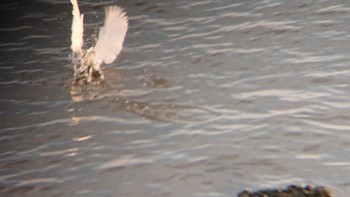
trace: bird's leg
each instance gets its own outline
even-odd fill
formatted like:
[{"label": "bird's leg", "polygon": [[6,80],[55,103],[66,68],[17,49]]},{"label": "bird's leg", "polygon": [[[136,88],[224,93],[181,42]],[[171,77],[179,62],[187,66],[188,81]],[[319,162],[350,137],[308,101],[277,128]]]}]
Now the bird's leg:
[{"label": "bird's leg", "polygon": [[96,77],[100,78],[101,81],[105,80],[104,79],[104,75],[102,71],[101,64],[102,63],[96,62],[95,62],[93,66],[93,69],[95,73],[91,73],[94,75],[96,75]]},{"label": "bird's leg", "polygon": [[99,83],[104,81],[104,75],[101,69],[101,68],[100,64],[96,63],[97,64],[91,65],[89,66],[88,71],[88,75],[87,80],[88,78],[87,82],[91,84],[91,83],[96,82],[98,82]]}]

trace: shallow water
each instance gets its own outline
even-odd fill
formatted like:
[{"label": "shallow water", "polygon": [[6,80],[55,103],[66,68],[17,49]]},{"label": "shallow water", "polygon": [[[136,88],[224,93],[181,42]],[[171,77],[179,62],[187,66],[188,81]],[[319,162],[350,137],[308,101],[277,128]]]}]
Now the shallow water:
[{"label": "shallow water", "polygon": [[72,74],[69,58],[71,11],[69,0],[43,0],[30,3],[18,1],[4,1],[0,8],[3,20],[0,30],[0,86],[0,196],[114,196],[229,197],[246,188],[258,189],[284,186],[291,183],[324,185],[331,188],[337,196],[346,196],[350,191],[350,114],[349,62],[350,40],[349,31],[350,2],[345,0],[291,1],[266,0],[240,1],[216,0],[190,1],[150,1],[140,0],[95,2],[91,1],[81,1],[81,11],[85,13],[87,45],[91,45],[103,20],[103,6],[110,4],[117,4],[125,8],[130,18],[130,26],[123,50],[117,61],[104,67],[107,83],[101,87],[71,86]]}]

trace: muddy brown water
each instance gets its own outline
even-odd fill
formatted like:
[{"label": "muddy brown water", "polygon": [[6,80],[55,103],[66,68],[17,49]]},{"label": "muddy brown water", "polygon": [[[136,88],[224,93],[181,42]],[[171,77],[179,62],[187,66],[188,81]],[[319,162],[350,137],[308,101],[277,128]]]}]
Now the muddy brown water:
[{"label": "muddy brown water", "polygon": [[103,7],[112,3],[124,7],[130,17],[130,26],[123,50],[117,61],[104,67],[106,82],[102,87],[71,86],[72,72],[69,59],[71,8],[68,0],[44,0],[27,3],[16,0],[1,2],[0,54],[0,196],[87,197],[94,196],[147,197],[231,197],[246,188],[255,189],[281,187],[291,184],[315,184],[330,187],[337,196],[347,196],[350,192],[350,35],[350,1],[341,0],[291,1],[266,0],[234,1],[225,0],[173,1],[168,0],[158,1],[133,0],[125,1],[81,1],[81,10],[85,15],[87,45],[94,43],[98,28],[103,22]]}]

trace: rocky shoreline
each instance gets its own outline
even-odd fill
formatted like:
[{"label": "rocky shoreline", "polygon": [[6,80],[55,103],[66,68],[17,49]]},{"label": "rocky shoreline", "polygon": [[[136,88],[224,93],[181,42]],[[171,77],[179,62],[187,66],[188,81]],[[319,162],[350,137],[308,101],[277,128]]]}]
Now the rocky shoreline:
[{"label": "rocky shoreline", "polygon": [[253,192],[251,191],[245,190],[241,192],[236,196],[239,197],[334,197],[333,194],[330,189],[327,188],[322,186],[314,186],[308,185],[304,187],[301,186],[291,185],[284,189],[273,189],[261,190]]}]

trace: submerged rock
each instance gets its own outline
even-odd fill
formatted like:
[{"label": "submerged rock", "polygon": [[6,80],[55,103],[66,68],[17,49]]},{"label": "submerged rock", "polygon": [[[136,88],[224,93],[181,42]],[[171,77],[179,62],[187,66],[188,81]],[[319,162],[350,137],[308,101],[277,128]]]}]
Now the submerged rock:
[{"label": "submerged rock", "polygon": [[332,193],[328,188],[321,186],[314,187],[309,185],[308,185],[304,187],[292,185],[291,185],[284,189],[273,189],[261,190],[254,192],[249,191],[245,190],[241,192],[236,196],[238,197],[334,197]]}]

